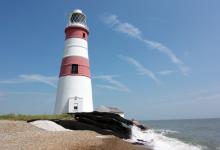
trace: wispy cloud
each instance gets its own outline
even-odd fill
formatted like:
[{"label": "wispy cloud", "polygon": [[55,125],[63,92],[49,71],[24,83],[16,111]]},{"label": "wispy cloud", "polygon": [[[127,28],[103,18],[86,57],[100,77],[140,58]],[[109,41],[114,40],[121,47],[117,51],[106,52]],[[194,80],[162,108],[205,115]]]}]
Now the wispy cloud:
[{"label": "wispy cloud", "polygon": [[0,100],[4,97],[5,93],[0,91]]},{"label": "wispy cloud", "polygon": [[145,67],[139,62],[135,59],[131,57],[127,56],[119,55],[118,57],[123,60],[127,62],[129,64],[133,65],[136,69],[137,70],[139,75],[145,75],[150,78],[158,84],[159,84],[161,83],[154,73],[150,70]]},{"label": "wispy cloud", "polygon": [[211,95],[197,97],[196,100],[205,100],[209,101],[214,100],[220,100],[220,94],[218,93],[214,93],[216,94],[209,94]]},{"label": "wispy cloud", "polygon": [[58,78],[55,76],[47,76],[36,74],[32,74],[26,75],[28,74],[22,74],[24,75],[19,75],[18,78],[14,79],[6,80],[2,80],[1,79],[0,84],[17,84],[28,83],[32,83],[36,82],[43,83],[56,88],[56,84],[55,83],[57,82]]},{"label": "wispy cloud", "polygon": [[103,84],[96,84],[97,87],[111,90],[120,91],[125,91],[123,90],[122,89],[115,86]]},{"label": "wispy cloud", "polygon": [[56,82],[58,78],[55,76],[48,76],[38,75],[32,74],[34,75],[20,75],[20,79],[21,78],[26,81],[31,82],[39,82],[44,83],[53,87],[56,87],[56,84],[53,82]]},{"label": "wispy cloud", "polygon": [[34,91],[0,91],[0,103],[8,101],[8,102],[14,100],[12,101],[16,100],[14,101],[20,100],[21,104],[22,103],[25,101],[24,97],[28,96],[34,98],[38,98],[42,99],[43,98],[48,98],[46,99],[53,97],[51,98],[55,98],[55,93],[51,92],[53,93],[42,92]]},{"label": "wispy cloud", "polygon": [[163,75],[168,75],[178,72],[174,70],[162,70],[164,71],[159,71],[158,74]]},{"label": "wispy cloud", "polygon": [[41,92],[31,92],[23,91],[19,91],[17,92],[4,92],[4,95],[55,95],[55,93],[51,93]]},{"label": "wispy cloud", "polygon": [[39,92],[35,92],[25,91],[15,91],[17,92],[11,91],[13,92],[0,92],[0,98],[2,98],[9,95],[34,95],[32,96],[36,95],[34,96],[45,95],[54,95],[54,93]]},{"label": "wispy cloud", "polygon": [[3,92],[0,92],[0,97],[5,95],[4,94]]},{"label": "wispy cloud", "polygon": [[130,89],[125,85],[119,81],[114,78],[117,76],[109,75],[102,75],[98,76],[94,76],[93,79],[99,79],[107,82],[110,83],[106,85],[102,85],[98,84],[97,86],[103,88],[114,90],[126,92],[130,92]]},{"label": "wispy cloud", "polygon": [[142,34],[141,30],[129,23],[125,22],[121,22],[116,15],[110,14],[112,15],[107,15],[103,16],[103,21],[108,25],[113,28],[117,31],[121,33],[127,34],[129,36],[135,38],[144,43],[151,48],[157,50],[162,53],[163,53],[168,56],[171,62],[176,65],[181,72],[185,75],[188,75],[190,70],[190,68],[183,63],[183,61],[178,58],[171,49],[167,47],[161,43],[156,41],[149,40],[143,37]]},{"label": "wispy cloud", "polygon": [[0,102],[4,99],[5,93],[0,91]]}]

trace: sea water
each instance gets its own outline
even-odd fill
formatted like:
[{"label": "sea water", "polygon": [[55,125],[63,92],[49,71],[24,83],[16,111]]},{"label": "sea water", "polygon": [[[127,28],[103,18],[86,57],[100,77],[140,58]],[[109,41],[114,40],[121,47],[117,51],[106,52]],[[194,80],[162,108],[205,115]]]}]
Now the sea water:
[{"label": "sea water", "polygon": [[141,122],[151,129],[144,132],[140,131],[136,126],[132,126],[132,136],[131,141],[137,141],[141,142],[149,147],[153,148],[155,150],[220,150],[220,119],[190,119],[188,120],[173,120],[151,121],[143,121]]}]

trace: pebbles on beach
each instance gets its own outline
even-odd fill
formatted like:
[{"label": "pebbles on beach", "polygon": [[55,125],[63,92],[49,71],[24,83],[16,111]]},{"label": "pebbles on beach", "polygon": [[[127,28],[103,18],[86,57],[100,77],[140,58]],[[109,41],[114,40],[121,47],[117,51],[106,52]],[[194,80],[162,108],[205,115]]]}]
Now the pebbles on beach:
[{"label": "pebbles on beach", "polygon": [[113,136],[109,136],[109,138],[97,138],[97,136],[103,136],[93,131],[73,131],[69,132],[63,131],[46,131],[23,121],[14,121],[0,120],[0,150],[15,150],[13,149],[20,150],[92,150],[113,150],[111,149],[118,150],[129,150],[144,149],[143,147],[135,146],[120,139]]}]

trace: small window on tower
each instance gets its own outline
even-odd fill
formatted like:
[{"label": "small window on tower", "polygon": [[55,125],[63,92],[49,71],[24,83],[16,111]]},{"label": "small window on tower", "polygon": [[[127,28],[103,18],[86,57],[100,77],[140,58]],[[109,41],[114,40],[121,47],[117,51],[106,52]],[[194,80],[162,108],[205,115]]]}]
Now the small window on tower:
[{"label": "small window on tower", "polygon": [[72,74],[78,74],[78,64],[72,64]]},{"label": "small window on tower", "polygon": [[86,36],[84,32],[83,34],[83,38],[87,37]]}]

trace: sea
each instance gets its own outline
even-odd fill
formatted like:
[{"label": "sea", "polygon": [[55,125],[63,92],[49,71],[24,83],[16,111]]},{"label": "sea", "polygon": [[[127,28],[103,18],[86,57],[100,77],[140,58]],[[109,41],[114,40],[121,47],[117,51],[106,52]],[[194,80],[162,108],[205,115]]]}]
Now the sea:
[{"label": "sea", "polygon": [[142,121],[143,124],[150,128],[151,129],[144,132],[140,131],[138,128],[134,127],[132,129],[132,136],[134,141],[140,141],[147,146],[150,147],[155,150],[220,150],[220,119],[185,119],[181,120],[168,120],[146,121]]}]

